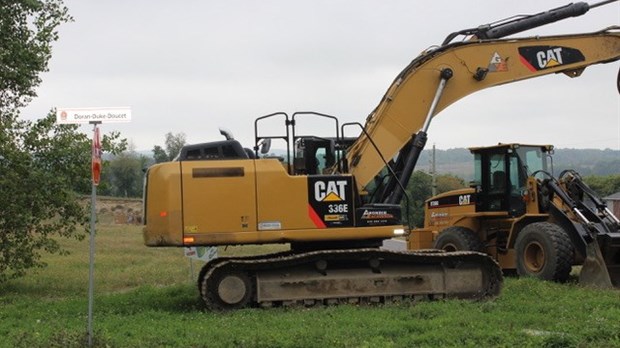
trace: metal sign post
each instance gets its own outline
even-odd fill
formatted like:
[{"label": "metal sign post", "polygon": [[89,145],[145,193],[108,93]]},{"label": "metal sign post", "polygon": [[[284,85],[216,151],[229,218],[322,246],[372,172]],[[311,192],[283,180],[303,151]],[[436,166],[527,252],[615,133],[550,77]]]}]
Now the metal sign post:
[{"label": "metal sign post", "polygon": [[93,315],[94,293],[94,269],[96,222],[96,188],[99,183],[102,166],[102,152],[100,134],[98,125],[104,123],[131,122],[131,109],[128,107],[110,107],[106,108],[57,108],[56,115],[56,124],[93,124],[92,153],[91,173],[92,175],[91,198],[90,233],[89,252],[89,268],[88,311],[88,346],[93,347]]},{"label": "metal sign post", "polygon": [[89,299],[88,304],[88,346],[92,348],[93,340],[93,313],[94,291],[94,268],[95,246],[96,211],[96,188],[99,183],[101,168],[101,144],[99,130],[98,126],[102,121],[90,121],[93,126],[92,153],[91,173],[92,171],[91,198],[90,236],[89,251],[89,286],[88,295]]}]

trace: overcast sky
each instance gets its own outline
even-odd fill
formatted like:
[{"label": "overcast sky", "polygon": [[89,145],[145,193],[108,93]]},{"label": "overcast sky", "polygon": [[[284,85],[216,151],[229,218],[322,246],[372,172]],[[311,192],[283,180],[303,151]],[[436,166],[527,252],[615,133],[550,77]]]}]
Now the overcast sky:
[{"label": "overcast sky", "polygon": [[[49,72],[45,74],[36,99],[22,113],[31,119],[43,117],[51,107],[86,107],[131,106],[133,121],[129,124],[104,124],[102,131],[118,130],[133,143],[136,150],[150,150],[156,144],[163,145],[165,132],[185,133],[189,143],[222,140],[218,127],[228,128],[247,147],[253,146],[253,119],[274,112],[316,111],[337,116],[343,121],[363,121],[378,103],[396,75],[423,50],[439,43],[451,32],[495,21],[518,14],[533,14],[567,4],[567,0],[542,1],[538,0],[505,1],[319,0],[306,1],[276,0],[161,1],[157,0],[64,0],[75,20],[61,27],[59,41],[55,44]],[[551,143],[560,148],[592,148],[620,150],[620,100],[616,85],[619,62],[589,67],[580,78],[571,79],[563,75],[553,75],[481,91],[455,103],[434,119],[429,131],[429,143],[441,149],[489,145],[500,142]],[[586,15],[541,27],[520,36],[590,32],[620,24],[620,2],[592,9]]]}]

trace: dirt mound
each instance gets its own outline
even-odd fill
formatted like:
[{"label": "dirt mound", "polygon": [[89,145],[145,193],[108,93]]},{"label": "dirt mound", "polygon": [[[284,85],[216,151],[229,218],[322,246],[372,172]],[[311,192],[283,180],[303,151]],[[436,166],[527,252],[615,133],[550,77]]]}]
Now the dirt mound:
[{"label": "dirt mound", "polygon": [[142,200],[135,198],[98,197],[97,198],[96,208],[98,221],[103,223],[122,224],[142,224]]}]

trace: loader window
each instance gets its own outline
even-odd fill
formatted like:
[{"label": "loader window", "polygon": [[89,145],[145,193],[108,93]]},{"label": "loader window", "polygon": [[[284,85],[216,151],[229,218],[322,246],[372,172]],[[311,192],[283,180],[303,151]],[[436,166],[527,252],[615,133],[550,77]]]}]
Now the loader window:
[{"label": "loader window", "polygon": [[481,154],[477,153],[474,156],[474,177],[473,182],[472,184],[476,187],[480,186],[482,183],[482,158]]},{"label": "loader window", "polygon": [[490,184],[491,192],[500,193],[504,193],[506,188],[506,175],[504,159],[504,154],[494,154],[490,156],[489,162]]},{"label": "loader window", "polygon": [[525,178],[519,173],[521,172],[519,164],[518,157],[513,155],[509,158],[510,178],[510,190],[511,194],[520,194],[520,189],[525,186]]},{"label": "loader window", "polygon": [[517,153],[523,164],[526,173],[523,174],[527,176],[530,175],[534,172],[540,170],[547,170],[546,162],[545,157],[540,147],[529,147],[523,146],[517,149]]},{"label": "loader window", "polygon": [[488,184],[483,186],[488,187],[487,198],[488,196],[488,211],[499,211],[506,210],[506,204],[505,200],[507,189],[507,184],[508,178],[506,172],[506,163],[505,158],[506,156],[503,152],[498,154],[490,154],[488,158],[488,177],[485,179],[488,180]]},{"label": "loader window", "polygon": [[512,153],[509,158],[509,164],[510,178],[509,183],[511,186],[509,187],[508,206],[508,210],[511,216],[522,216],[526,211],[525,203],[522,197],[522,193],[525,188],[527,175],[524,175],[524,170],[517,154]]}]

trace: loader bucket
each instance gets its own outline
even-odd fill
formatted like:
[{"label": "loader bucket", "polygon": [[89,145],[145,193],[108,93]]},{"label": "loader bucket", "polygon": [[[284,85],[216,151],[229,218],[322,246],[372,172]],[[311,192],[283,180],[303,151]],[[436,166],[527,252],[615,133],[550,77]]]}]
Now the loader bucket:
[{"label": "loader bucket", "polygon": [[620,288],[620,233],[609,233],[599,236],[598,240],[586,245],[586,257],[581,270],[579,280],[581,284],[598,288],[609,289],[616,287]]}]

